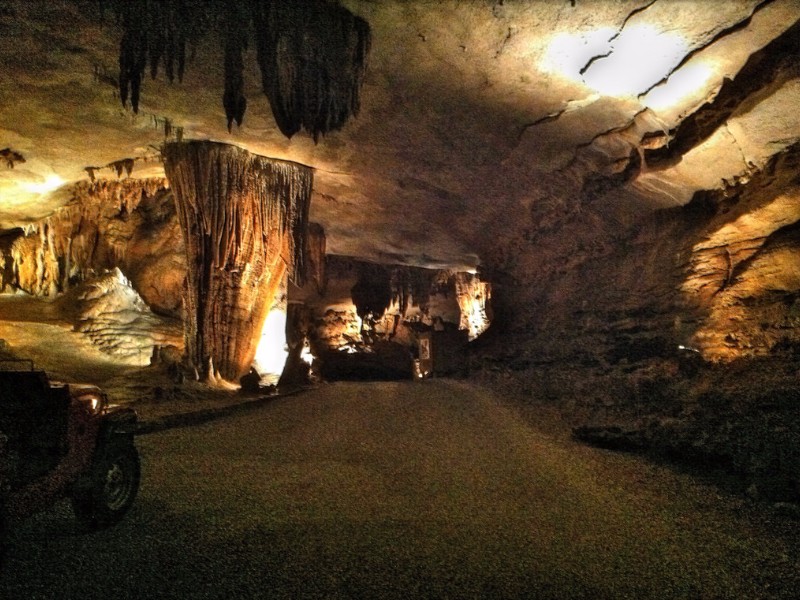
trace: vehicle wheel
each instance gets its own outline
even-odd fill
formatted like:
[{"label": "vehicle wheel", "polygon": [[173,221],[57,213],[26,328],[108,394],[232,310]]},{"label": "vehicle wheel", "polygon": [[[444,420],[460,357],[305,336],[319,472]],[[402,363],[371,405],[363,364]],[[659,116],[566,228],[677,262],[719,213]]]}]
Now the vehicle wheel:
[{"label": "vehicle wheel", "polygon": [[92,468],[91,479],[86,486],[80,487],[73,493],[72,504],[76,517],[90,528],[101,528],[116,524],[132,506],[138,491],[140,476],[140,464],[137,449],[130,443],[112,443],[100,451]]}]

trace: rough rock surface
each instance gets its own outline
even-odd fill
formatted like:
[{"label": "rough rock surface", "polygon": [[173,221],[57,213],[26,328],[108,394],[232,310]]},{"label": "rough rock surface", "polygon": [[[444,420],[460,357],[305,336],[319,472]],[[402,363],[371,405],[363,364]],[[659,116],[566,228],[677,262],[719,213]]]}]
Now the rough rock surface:
[{"label": "rough rock surface", "polygon": [[438,324],[463,329],[475,338],[489,326],[491,321],[490,286],[473,274],[443,270],[436,270],[398,265],[381,265],[338,256],[329,256],[326,262],[326,285],[322,294],[305,291],[298,293],[296,297],[303,297],[316,324],[315,343],[330,349],[358,348],[375,341],[396,341],[408,347],[414,344],[416,330],[431,330]]},{"label": "rough rock surface", "polygon": [[185,260],[172,196],[163,179],[141,180],[126,179],[118,181],[85,182],[70,187],[69,202],[48,217],[0,235],[0,259],[3,265],[0,275],[0,292],[18,289],[37,296],[53,296],[108,269],[120,267],[149,306],[160,312],[178,316],[181,306],[181,293],[185,271]]},{"label": "rough rock surface", "polygon": [[268,311],[286,276],[299,280],[304,274],[304,254],[308,224],[308,209],[313,178],[312,170],[304,165],[258,156],[228,145],[206,142],[172,143],[165,148],[167,174],[173,188],[187,257],[187,284],[184,298],[187,359],[203,379],[236,381],[249,370],[256,353],[259,335]]},{"label": "rough rock surface", "polygon": [[329,255],[325,263],[325,286],[320,290],[310,283],[301,289],[292,286],[289,290],[289,299],[304,306],[307,335],[312,353],[324,365],[323,376],[340,379],[347,371],[347,378],[394,378],[411,376],[411,357],[417,350],[420,332],[446,331],[453,332],[452,339],[443,343],[458,346],[453,350],[463,355],[467,340],[478,336],[491,325],[491,286],[474,274],[399,265],[382,265],[346,257]]},{"label": "rough rock surface", "polygon": [[73,321],[75,330],[87,335],[96,347],[125,364],[147,366],[162,347],[183,348],[183,329],[180,320],[161,317],[153,313],[117,267],[76,287],[58,301],[62,312]]}]

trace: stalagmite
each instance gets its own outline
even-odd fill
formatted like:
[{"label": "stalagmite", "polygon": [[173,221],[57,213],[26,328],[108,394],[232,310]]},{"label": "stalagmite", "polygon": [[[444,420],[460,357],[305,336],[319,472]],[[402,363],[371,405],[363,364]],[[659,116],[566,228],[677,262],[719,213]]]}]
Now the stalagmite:
[{"label": "stalagmite", "polygon": [[212,142],[194,141],[168,144],[164,147],[165,169],[174,193],[187,254],[187,287],[184,298],[186,351],[188,359],[203,379],[237,381],[250,367],[265,317],[287,268],[291,279],[298,279],[304,271],[304,248],[313,171],[305,165],[258,156],[236,147]]},{"label": "stalagmite", "polygon": [[[306,261],[307,265],[306,272],[309,278],[313,281],[318,293],[322,294],[326,286],[325,275],[326,238],[324,229],[319,223],[309,223],[307,239],[307,252]],[[303,282],[298,282],[302,285]]]}]

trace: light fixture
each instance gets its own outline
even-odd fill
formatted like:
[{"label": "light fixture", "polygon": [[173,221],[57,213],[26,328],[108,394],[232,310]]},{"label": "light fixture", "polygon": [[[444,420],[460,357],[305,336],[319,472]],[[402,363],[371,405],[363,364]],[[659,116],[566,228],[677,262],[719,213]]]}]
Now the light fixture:
[{"label": "light fixture", "polygon": [[262,377],[262,381],[269,384],[277,382],[283,371],[288,355],[286,347],[286,323],[287,317],[285,307],[280,306],[272,309],[268,314],[263,325],[259,342],[254,360],[255,368]]}]

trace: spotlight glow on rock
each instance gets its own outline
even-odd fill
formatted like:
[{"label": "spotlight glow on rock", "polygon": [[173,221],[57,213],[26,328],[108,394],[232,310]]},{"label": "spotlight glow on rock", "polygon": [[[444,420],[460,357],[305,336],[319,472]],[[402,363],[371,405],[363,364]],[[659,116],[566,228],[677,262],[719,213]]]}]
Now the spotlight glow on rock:
[{"label": "spotlight glow on rock", "polygon": [[254,361],[255,368],[262,377],[262,381],[266,383],[276,383],[283,371],[288,355],[285,330],[287,318],[285,308],[277,307],[271,310],[265,320]]}]

